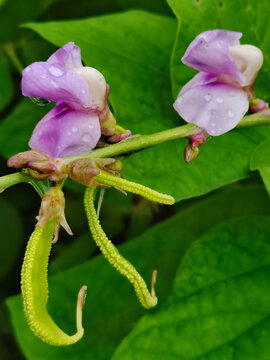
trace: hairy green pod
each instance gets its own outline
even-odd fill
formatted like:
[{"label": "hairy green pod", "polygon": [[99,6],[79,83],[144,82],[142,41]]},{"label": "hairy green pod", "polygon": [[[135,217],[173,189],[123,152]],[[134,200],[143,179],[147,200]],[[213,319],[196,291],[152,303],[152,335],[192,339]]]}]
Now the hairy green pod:
[{"label": "hairy green pod", "polygon": [[82,287],[78,295],[77,310],[77,331],[74,335],[70,336],[63,332],[55,323],[47,312],[48,289],[47,272],[48,262],[52,244],[52,240],[54,236],[56,224],[56,220],[50,220],[42,227],[37,225],[29,240],[23,263],[21,275],[21,286],[24,310],[27,321],[31,329],[35,335],[45,342],[57,346],[70,345],[81,339],[84,333],[81,321],[82,311],[86,293],[86,286]]},{"label": "hairy green pod", "polygon": [[137,295],[139,300],[143,307],[148,308],[154,307],[157,303],[157,298],[154,291],[154,285],[156,273],[155,270],[153,274],[152,285],[152,289],[151,294],[148,290],[144,280],[131,263],[126,260],[118,251],[109,239],[108,239],[101,226],[96,213],[94,203],[96,192],[96,188],[92,187],[88,187],[86,191],[84,201],[86,213],[88,220],[89,226],[93,237],[96,243],[107,260],[124,276],[128,279],[133,286]]},{"label": "hairy green pod", "polygon": [[135,183],[108,173],[102,170],[101,170],[99,175],[95,176],[95,179],[99,182],[105,185],[110,186],[118,187],[126,191],[140,195],[151,201],[163,204],[172,205],[175,201],[173,197],[169,195],[158,192],[140,184]]}]

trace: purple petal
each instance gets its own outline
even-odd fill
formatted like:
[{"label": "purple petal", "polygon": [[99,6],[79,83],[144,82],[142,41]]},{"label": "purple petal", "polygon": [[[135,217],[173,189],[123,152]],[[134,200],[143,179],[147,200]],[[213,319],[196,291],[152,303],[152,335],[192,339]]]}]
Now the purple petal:
[{"label": "purple petal", "polygon": [[201,33],[193,40],[187,49],[182,59],[183,63],[195,69],[212,74],[223,74],[228,76],[239,83],[240,85],[244,83],[244,78],[236,65],[229,50],[229,46],[238,45],[240,44],[239,40],[242,35],[241,33],[224,30],[212,30]]},{"label": "purple petal", "polygon": [[243,117],[247,111],[249,106],[248,94],[240,88],[228,83],[223,82],[216,80],[215,76],[210,77],[209,74],[199,73],[183,88],[174,104],[175,109],[183,119],[189,123],[193,123],[205,130],[209,134],[215,136],[220,135],[234,128]]},{"label": "purple petal", "polygon": [[48,58],[47,62],[51,64],[54,64],[66,69],[67,70],[78,67],[82,67],[81,56],[80,48],[73,43],[74,42],[69,42],[62,47],[60,48]]},{"label": "purple petal", "polygon": [[48,154],[53,157],[62,157],[75,155],[89,151],[95,147],[101,135],[99,119],[97,115],[83,110],[78,110],[71,108],[66,104],[59,104],[48,113],[36,126],[29,142],[30,149],[38,150]]},{"label": "purple petal", "polygon": [[79,48],[72,43],[68,43],[63,47],[58,50],[49,58],[47,62],[35,62],[24,69],[22,75],[22,92],[24,96],[45,98],[50,101],[61,102],[74,102],[83,106],[89,106],[89,88],[86,81],[74,71],[69,69],[73,66],[82,66]]}]

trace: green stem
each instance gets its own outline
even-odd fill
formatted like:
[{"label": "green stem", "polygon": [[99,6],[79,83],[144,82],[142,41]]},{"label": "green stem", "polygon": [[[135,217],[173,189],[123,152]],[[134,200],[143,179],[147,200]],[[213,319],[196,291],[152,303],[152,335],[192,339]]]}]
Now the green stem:
[{"label": "green stem", "polygon": [[236,127],[239,128],[246,127],[250,127],[260,125],[258,126],[270,125],[270,110],[268,109],[263,111],[245,116],[238,124]]},{"label": "green stem", "polygon": [[[119,156],[119,155],[137,151],[156,145],[169,141],[183,138],[194,135],[202,130],[193,124],[188,124],[182,126],[149,135],[140,135],[106,147],[94,150],[88,153],[64,158],[69,163],[77,159],[94,158],[103,158]],[[237,128],[256,126],[270,125],[270,110],[265,110],[245,117],[238,123]],[[17,173],[9,175],[0,178],[0,192],[12,185],[22,182],[27,182],[24,177],[22,177],[21,173]]]},{"label": "green stem", "polygon": [[28,175],[22,172],[18,172],[16,173],[15,173],[7,175],[0,177],[0,193],[7,189],[8,188],[19,183],[25,182],[29,182],[31,179]]},{"label": "green stem", "polygon": [[[74,156],[66,157],[65,160],[69,163],[77,159],[92,158],[99,158],[114,157],[119,155],[137,151],[163,143],[169,141],[183,138],[194,135],[202,130],[194,124],[188,124],[182,126],[152,134],[148,135],[140,135],[112,145],[92,151],[88,153],[83,154]],[[263,112],[245,116],[236,127],[246,127],[264,125],[270,125],[270,112],[267,110]]]},{"label": "green stem", "polygon": [[80,155],[67,157],[64,159],[71,162],[77,159],[88,158],[100,158],[113,157],[119,155],[137,151],[172,140],[183,138],[196,134],[201,129],[196,126],[192,124],[188,124],[183,126],[148,135],[140,135],[115,144]]}]

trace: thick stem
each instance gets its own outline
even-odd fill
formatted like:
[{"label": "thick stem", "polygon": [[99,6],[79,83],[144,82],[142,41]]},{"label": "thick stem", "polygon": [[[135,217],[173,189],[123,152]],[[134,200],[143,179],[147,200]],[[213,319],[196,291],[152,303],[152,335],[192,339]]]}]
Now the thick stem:
[{"label": "thick stem", "polygon": [[[68,162],[71,162],[77,159],[90,158],[99,158],[114,157],[119,155],[137,151],[172,140],[180,139],[194,135],[202,130],[194,124],[188,124],[182,126],[152,134],[148,135],[140,135],[123,141],[116,144],[112,145],[83,154],[74,156],[67,157],[64,159]],[[264,111],[250,115],[245,116],[239,123],[236,128],[255,126],[270,125],[270,110],[264,110]]]},{"label": "thick stem", "polygon": [[86,158],[100,158],[113,157],[119,155],[137,151],[172,140],[174,140],[187,137],[193,135],[202,130],[195,125],[191,124],[188,124],[183,126],[148,135],[141,135],[131,138],[110,146],[99,149],[81,155],[71,156],[64,159],[71,162],[77,159]]}]

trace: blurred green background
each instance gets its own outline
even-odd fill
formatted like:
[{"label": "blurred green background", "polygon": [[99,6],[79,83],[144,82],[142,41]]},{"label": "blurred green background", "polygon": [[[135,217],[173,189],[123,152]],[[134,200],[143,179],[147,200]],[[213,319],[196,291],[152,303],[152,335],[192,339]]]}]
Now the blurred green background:
[{"label": "blurred green background", "polygon": [[[156,260],[160,267],[166,269],[160,276],[159,295],[161,304],[165,303],[171,291],[174,276],[179,263],[192,242],[207,230],[221,221],[244,215],[270,215],[270,204],[269,197],[260,178],[257,173],[247,174],[249,166],[245,163],[243,171],[211,187],[211,180],[208,181],[206,187],[200,191],[194,179],[194,193],[191,197],[188,189],[184,188],[182,198],[194,197],[179,203],[171,207],[157,206],[137,196],[125,196],[116,190],[106,191],[101,213],[101,223],[109,238],[117,245],[123,244],[123,249],[148,278]],[[39,21],[79,19],[124,11],[130,9],[142,9],[176,19],[166,1],[160,0],[68,0],[0,0],[0,110],[1,122],[21,118],[20,131],[5,136],[1,134],[0,176],[14,171],[6,167],[7,156],[20,149],[13,150],[17,140],[20,145],[28,117],[28,107],[27,102],[19,104],[22,98],[20,86],[20,69],[35,61],[45,60],[57,48],[30,30],[19,26],[20,24]],[[133,328],[137,320],[145,313],[137,306],[135,296],[130,288],[125,289],[124,294],[130,294],[130,306],[122,310],[122,300],[117,292],[118,278],[114,279],[110,268],[104,265],[88,232],[87,224],[83,209],[83,187],[70,183],[65,190],[66,200],[66,216],[75,236],[71,238],[62,230],[60,240],[53,248],[48,276],[53,276],[53,286],[57,287],[57,282],[61,280],[62,270],[73,276],[67,270],[82,264],[93,272],[93,279],[99,275],[99,268],[103,271],[102,277],[108,281],[108,289],[115,286],[115,296],[110,301],[119,312],[111,313],[105,300],[104,317],[97,320],[97,341],[104,350],[95,349],[95,359],[109,359],[122,338]],[[21,184],[7,190],[0,199],[0,359],[58,359],[57,353],[37,356],[34,350],[40,347],[30,340],[24,349],[23,336],[17,333],[18,345],[11,322],[10,315],[6,305],[6,299],[20,292],[20,270],[28,238],[33,229],[40,202],[38,195],[29,185]],[[59,322],[64,315],[59,307],[59,299],[52,293],[52,303],[58,301],[54,314]],[[77,356],[63,349],[64,358],[91,358],[78,350]],[[96,285],[102,294],[101,299],[112,296],[104,283]],[[40,118],[47,110],[33,107],[31,117]],[[136,167],[136,154],[135,163],[131,160],[126,167],[126,172],[129,176]],[[250,142],[259,142],[249,130],[244,133]],[[21,305],[17,297],[13,304],[13,318],[16,317],[16,307]],[[142,169],[137,169],[138,174],[133,176],[143,179],[145,175]],[[88,300],[99,302],[97,290]],[[114,326],[105,330],[109,316]],[[181,152],[175,155],[176,161],[183,162]],[[174,240],[174,236],[180,236],[183,242],[177,244]],[[241,149],[236,149],[232,156],[241,156]],[[123,324],[116,318],[123,310]],[[219,186],[219,190],[197,197]],[[226,148],[226,141],[221,140],[221,149]],[[14,323],[22,321],[18,311],[18,319],[12,319]],[[156,168],[157,173],[153,177],[158,177],[160,170]],[[235,181],[248,176],[248,180]],[[178,121],[175,115],[171,115],[174,121]],[[209,145],[205,152],[212,151]],[[144,254],[148,254],[149,258],[145,259]],[[233,181],[234,184],[223,186]],[[6,129],[2,125],[1,132]]]}]

